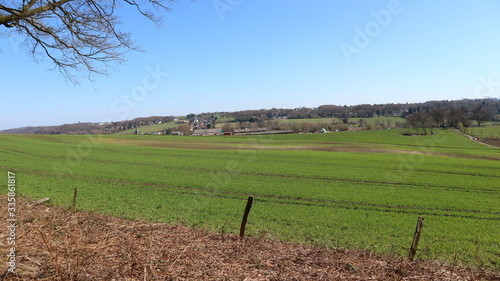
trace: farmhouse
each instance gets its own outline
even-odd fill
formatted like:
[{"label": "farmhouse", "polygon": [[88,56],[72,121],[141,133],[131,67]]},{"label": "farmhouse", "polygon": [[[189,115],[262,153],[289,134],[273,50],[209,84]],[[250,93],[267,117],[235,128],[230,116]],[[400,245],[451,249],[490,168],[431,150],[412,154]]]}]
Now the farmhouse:
[{"label": "farmhouse", "polygon": [[225,133],[219,128],[214,128],[216,129],[198,129],[194,130],[193,134],[191,135],[196,136],[211,136]]},{"label": "farmhouse", "polygon": [[293,130],[272,131],[270,131],[266,128],[253,128],[249,129],[235,129],[234,131],[234,135],[261,135],[280,134],[288,134],[293,133]]},{"label": "farmhouse", "polygon": [[267,132],[267,128],[248,128],[244,129],[235,129],[234,131],[234,135],[243,135],[258,134],[262,134],[266,132]]}]

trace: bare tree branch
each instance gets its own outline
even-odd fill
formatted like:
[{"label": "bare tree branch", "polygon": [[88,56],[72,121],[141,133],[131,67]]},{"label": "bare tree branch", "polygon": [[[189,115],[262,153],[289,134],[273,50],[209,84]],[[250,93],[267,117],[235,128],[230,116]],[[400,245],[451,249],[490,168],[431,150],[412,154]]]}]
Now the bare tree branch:
[{"label": "bare tree branch", "polygon": [[130,33],[125,33],[118,29],[120,21],[117,12],[122,4],[134,6],[139,13],[159,26],[162,11],[167,13],[175,0],[122,0],[13,0],[11,6],[7,6],[4,2],[0,0],[0,35],[3,27],[6,35],[8,32],[24,36],[27,49],[34,59],[38,60],[40,56],[49,58],[68,81],[77,82],[74,73],[87,72],[89,80],[96,74],[108,74],[109,62],[120,62],[124,60],[123,53],[127,50],[141,51],[132,41]]}]

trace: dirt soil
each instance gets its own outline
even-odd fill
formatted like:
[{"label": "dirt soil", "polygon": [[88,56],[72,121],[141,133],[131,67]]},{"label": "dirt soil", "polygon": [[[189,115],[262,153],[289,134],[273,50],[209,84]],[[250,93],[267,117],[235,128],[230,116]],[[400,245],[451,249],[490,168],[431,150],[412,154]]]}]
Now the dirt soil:
[{"label": "dirt soil", "polygon": [[[5,210],[0,213],[0,238],[1,254],[5,261],[0,264],[0,280],[472,280],[500,280],[500,272],[492,272],[476,269],[455,267],[436,261],[422,261],[410,262],[403,258],[398,258],[362,251],[342,250],[282,242],[265,237],[247,237],[241,240],[235,235],[215,233],[183,226],[127,220],[85,212],[73,212],[65,208],[43,204],[32,206],[33,200],[18,197],[16,203],[15,256],[15,274],[8,273],[8,256],[10,251],[8,226],[6,204],[1,204]],[[1,202],[7,202],[7,196],[0,196]]]},{"label": "dirt soil", "polygon": [[476,137],[471,136],[460,131],[455,129],[455,132],[464,136],[468,138],[473,141],[480,143],[489,147],[496,148],[500,147],[500,139],[494,138],[488,138],[480,139]]},{"label": "dirt soil", "polygon": [[484,138],[486,139],[481,139],[482,142],[488,145],[490,145],[490,147],[500,147],[500,138]]}]

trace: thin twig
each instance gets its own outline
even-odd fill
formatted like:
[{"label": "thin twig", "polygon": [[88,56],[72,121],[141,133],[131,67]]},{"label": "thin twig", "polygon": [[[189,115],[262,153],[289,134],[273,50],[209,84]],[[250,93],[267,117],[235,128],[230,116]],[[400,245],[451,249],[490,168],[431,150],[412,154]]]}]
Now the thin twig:
[{"label": "thin twig", "polygon": [[172,263],[169,267],[172,267],[177,261],[181,256],[187,249],[189,246],[189,245],[184,248],[184,249],[177,257]]},{"label": "thin twig", "polygon": [[328,270],[330,267],[329,265],[320,277],[319,281],[320,280],[322,280],[324,276],[328,271]]},{"label": "thin twig", "polygon": [[37,230],[41,235],[44,243],[47,247],[48,250],[55,262],[56,266],[56,276],[59,277],[60,277],[60,267],[58,262],[58,258],[56,254],[55,256],[43,233],[38,227]]}]

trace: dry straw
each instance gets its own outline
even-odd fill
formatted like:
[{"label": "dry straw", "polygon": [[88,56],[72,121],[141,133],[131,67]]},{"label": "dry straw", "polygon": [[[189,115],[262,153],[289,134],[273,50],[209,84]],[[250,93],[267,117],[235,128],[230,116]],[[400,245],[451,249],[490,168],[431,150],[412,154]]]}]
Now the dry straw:
[{"label": "dry straw", "polygon": [[[241,240],[237,234],[219,234],[177,225],[124,220],[102,215],[73,211],[69,209],[44,205],[29,206],[30,200],[19,197],[19,236],[17,248],[17,276],[6,276],[6,263],[0,263],[0,280],[274,280],[500,280],[500,273],[475,269],[468,269],[444,264],[437,261],[419,261],[411,262],[406,259],[386,256],[365,251],[341,250],[287,243],[264,237],[246,237]],[[7,249],[5,232],[0,232],[0,241],[3,251]],[[5,214],[1,214],[0,228],[5,229],[6,219]],[[1,201],[7,199],[0,196]]]}]

